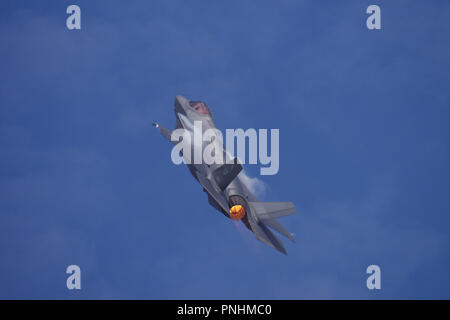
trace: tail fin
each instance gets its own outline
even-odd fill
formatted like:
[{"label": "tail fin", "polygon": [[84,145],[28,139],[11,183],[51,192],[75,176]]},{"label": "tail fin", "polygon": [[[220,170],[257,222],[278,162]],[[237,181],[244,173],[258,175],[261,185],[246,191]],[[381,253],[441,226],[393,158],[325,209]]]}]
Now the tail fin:
[{"label": "tail fin", "polygon": [[282,252],[286,254],[286,251],[282,243],[267,227],[268,226],[286,237],[293,242],[295,242],[293,235],[286,230],[276,219],[277,218],[297,213],[296,210],[292,202],[248,202],[252,214],[255,221],[250,220],[253,231],[258,239]]},{"label": "tail fin", "polygon": [[252,219],[249,219],[249,221],[251,228],[257,239],[279,251],[287,255],[286,249],[285,248],[281,240],[278,239],[269,229],[262,221],[257,222]]}]

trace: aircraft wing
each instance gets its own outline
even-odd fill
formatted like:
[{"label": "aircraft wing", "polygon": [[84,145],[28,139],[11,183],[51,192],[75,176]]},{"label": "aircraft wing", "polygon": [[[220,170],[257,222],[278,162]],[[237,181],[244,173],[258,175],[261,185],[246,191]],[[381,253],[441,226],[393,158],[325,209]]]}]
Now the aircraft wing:
[{"label": "aircraft wing", "polygon": [[160,134],[170,142],[173,144],[176,144],[176,142],[171,140],[171,137],[172,131],[166,128],[161,126],[157,123],[153,123],[153,127],[154,126],[159,130]]}]

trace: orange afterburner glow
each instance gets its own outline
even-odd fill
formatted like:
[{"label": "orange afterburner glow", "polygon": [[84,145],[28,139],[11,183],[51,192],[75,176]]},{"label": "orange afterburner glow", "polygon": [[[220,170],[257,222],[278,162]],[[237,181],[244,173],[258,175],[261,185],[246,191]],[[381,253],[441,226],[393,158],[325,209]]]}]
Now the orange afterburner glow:
[{"label": "orange afterburner glow", "polygon": [[243,206],[241,205],[234,205],[234,206],[230,208],[230,215],[231,219],[235,220],[239,220],[243,218],[245,215],[245,210]]}]

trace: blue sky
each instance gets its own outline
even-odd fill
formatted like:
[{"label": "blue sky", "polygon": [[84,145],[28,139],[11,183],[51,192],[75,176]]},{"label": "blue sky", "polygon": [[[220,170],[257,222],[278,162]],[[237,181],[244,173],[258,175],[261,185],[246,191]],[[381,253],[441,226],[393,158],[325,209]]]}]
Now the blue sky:
[{"label": "blue sky", "polygon": [[[449,1],[218,1],[80,1],[1,1],[0,11],[0,298],[122,299],[339,299],[450,298],[450,215],[449,85],[450,81],[450,5]],[[297,244],[287,243],[287,257],[257,241],[252,234],[239,228],[208,205],[204,193],[185,167],[170,163],[170,146],[150,124],[156,120],[170,128],[174,126],[173,103],[176,94],[208,102],[219,128],[280,128],[280,170],[277,175],[259,177],[266,185],[263,201],[293,201],[300,213],[280,221],[296,235]],[[382,30],[370,31],[365,27],[365,10],[370,3],[381,6]],[[382,267],[382,289],[376,292],[366,289],[366,268],[373,263]],[[77,263],[82,271],[82,291],[66,290],[66,266]],[[66,27],[66,7],[78,3],[82,12],[82,31],[69,31]],[[247,174],[257,177],[259,166],[246,166]]]}]

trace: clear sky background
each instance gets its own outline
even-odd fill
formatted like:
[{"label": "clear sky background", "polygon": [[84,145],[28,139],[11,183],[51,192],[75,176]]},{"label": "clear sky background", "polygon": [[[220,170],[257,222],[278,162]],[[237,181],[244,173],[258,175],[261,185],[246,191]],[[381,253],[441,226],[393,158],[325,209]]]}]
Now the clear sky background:
[{"label": "clear sky background", "polygon": [[[140,1],[0,1],[0,298],[251,299],[354,298],[374,299],[450,298],[450,152],[449,148],[450,92],[450,1],[437,1]],[[293,201],[300,213],[280,220],[296,236],[297,244],[286,242],[287,257],[256,240],[254,236],[210,207],[201,188],[184,166],[175,166],[170,160],[171,145],[150,125],[155,120],[168,127],[174,128],[173,102],[176,94],[208,102],[219,128],[280,128],[280,172],[274,176],[259,176],[259,166],[245,166],[247,173],[265,183],[264,201]],[[66,267],[74,263],[82,267],[82,290],[69,291],[66,287]],[[69,31],[66,27],[66,7],[78,3],[82,12],[82,31]],[[366,287],[366,268],[373,263],[382,267],[381,291],[369,291]],[[382,30],[371,31],[366,28],[366,7],[371,4],[381,5]]]}]

